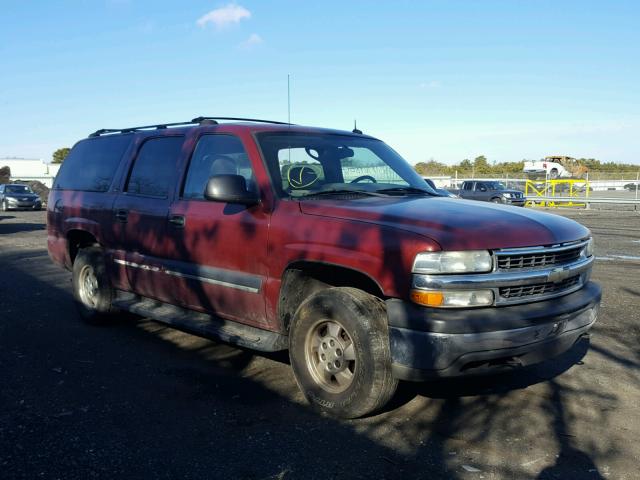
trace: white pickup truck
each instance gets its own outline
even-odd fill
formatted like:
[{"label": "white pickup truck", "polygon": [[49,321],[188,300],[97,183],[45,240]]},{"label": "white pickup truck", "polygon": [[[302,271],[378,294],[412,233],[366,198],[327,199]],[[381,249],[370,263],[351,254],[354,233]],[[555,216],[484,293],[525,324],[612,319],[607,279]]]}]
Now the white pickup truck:
[{"label": "white pickup truck", "polygon": [[564,178],[569,178],[573,175],[563,165],[547,158],[543,160],[524,161],[523,171],[526,175],[533,176],[543,176],[551,179]]}]

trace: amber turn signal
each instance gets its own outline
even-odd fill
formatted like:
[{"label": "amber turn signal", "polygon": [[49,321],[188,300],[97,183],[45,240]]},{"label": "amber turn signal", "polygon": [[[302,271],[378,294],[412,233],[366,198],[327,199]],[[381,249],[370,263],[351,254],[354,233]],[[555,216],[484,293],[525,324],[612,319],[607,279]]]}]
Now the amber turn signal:
[{"label": "amber turn signal", "polygon": [[435,307],[442,306],[444,302],[444,296],[442,292],[427,291],[417,290],[412,290],[410,293],[410,297],[413,302],[424,306]]}]

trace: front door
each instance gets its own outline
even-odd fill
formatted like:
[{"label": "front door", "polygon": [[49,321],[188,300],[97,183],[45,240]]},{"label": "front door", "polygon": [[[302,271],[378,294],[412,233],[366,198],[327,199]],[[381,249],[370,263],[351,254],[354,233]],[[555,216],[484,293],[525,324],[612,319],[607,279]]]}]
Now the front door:
[{"label": "front door", "polygon": [[181,190],[169,213],[169,218],[177,221],[168,224],[168,236],[176,247],[172,261],[167,266],[180,281],[179,295],[183,306],[259,327],[266,327],[263,287],[267,277],[267,255],[269,212],[261,205],[249,207],[204,200],[205,185],[211,176],[223,174],[235,174],[244,176],[249,189],[257,190],[254,173],[246,150],[238,137],[227,134],[205,134],[199,138],[189,164]]}]

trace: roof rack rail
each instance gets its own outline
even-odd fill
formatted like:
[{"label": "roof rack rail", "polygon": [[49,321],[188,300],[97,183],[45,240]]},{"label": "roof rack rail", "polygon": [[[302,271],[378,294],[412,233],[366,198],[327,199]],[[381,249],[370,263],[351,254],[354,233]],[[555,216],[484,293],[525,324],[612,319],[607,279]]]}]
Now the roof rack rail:
[{"label": "roof rack rail", "polygon": [[90,134],[89,137],[97,137],[104,134],[115,133],[129,133],[142,130],[154,129],[158,130],[178,126],[185,126],[197,124],[202,125],[213,125],[218,124],[217,120],[254,122],[259,123],[266,123],[284,125],[291,125],[287,122],[237,117],[217,117],[201,116],[195,118],[190,121],[180,122],[149,125],[119,129],[100,129]]},{"label": "roof rack rail", "polygon": [[193,119],[192,122],[195,123],[200,123],[207,120],[211,120],[215,121],[218,120],[241,121],[260,123],[267,123],[283,125],[291,125],[290,123],[278,121],[259,119],[248,118],[236,117],[219,117],[201,116]]}]

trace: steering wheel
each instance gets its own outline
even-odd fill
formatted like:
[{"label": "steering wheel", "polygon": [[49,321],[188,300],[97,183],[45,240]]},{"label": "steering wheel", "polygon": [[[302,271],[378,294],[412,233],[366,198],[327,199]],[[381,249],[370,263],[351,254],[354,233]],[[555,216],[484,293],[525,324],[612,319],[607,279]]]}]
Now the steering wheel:
[{"label": "steering wheel", "polygon": [[363,180],[369,180],[373,183],[378,183],[375,178],[370,175],[362,175],[352,180],[350,183],[358,183]]}]

